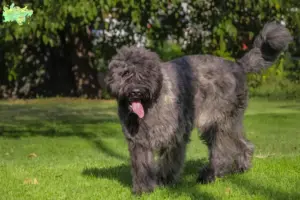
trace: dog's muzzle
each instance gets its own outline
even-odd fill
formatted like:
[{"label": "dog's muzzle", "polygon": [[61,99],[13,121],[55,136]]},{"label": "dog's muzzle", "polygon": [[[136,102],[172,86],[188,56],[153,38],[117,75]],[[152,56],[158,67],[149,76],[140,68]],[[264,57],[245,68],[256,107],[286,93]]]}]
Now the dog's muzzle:
[{"label": "dog's muzzle", "polygon": [[130,102],[139,100],[140,102],[144,97],[145,99],[146,94],[145,96],[145,90],[138,88],[136,88],[128,92],[128,98]]},{"label": "dog's muzzle", "polygon": [[143,103],[147,95],[146,94],[146,90],[139,88],[134,88],[128,92],[129,110],[134,113],[140,118],[143,118],[145,114],[144,106]]},{"label": "dog's muzzle", "polygon": [[132,90],[129,94],[129,98],[132,99],[141,99],[142,98],[142,94],[140,89],[136,89]]}]

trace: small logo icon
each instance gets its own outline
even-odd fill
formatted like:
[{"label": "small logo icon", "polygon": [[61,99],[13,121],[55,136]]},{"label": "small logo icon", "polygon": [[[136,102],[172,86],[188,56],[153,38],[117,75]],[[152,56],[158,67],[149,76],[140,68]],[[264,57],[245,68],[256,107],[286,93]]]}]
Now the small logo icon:
[{"label": "small logo icon", "polygon": [[21,25],[25,22],[26,18],[26,17],[30,17],[33,13],[33,11],[27,9],[27,6],[23,8],[17,7],[19,6],[14,7],[15,4],[13,2],[8,9],[8,7],[4,7],[4,11],[3,15],[4,17],[4,22],[11,22],[15,21],[20,25]]}]

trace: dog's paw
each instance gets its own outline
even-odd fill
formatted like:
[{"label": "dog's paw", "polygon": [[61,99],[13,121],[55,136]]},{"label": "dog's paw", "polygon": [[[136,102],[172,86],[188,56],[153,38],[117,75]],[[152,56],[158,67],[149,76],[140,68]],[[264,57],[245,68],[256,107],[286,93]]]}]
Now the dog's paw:
[{"label": "dog's paw", "polygon": [[231,172],[228,174],[239,174],[244,173],[250,169],[251,168],[251,164],[248,162],[245,162],[237,164],[233,167],[232,166]]},{"label": "dog's paw", "polygon": [[132,191],[132,192],[134,195],[138,195],[138,196],[143,194],[144,193],[149,193],[153,192],[156,186],[156,184],[152,183],[148,184],[142,184],[134,185]]},{"label": "dog's paw", "polygon": [[214,182],[216,178],[215,177],[215,176],[210,174],[206,175],[203,174],[199,175],[199,176],[197,180],[197,183],[204,184],[208,184]]},{"label": "dog's paw", "polygon": [[161,175],[163,174],[158,173],[157,176],[157,182],[159,186],[163,186],[175,184],[176,183],[178,178],[173,174]]},{"label": "dog's paw", "polygon": [[213,171],[207,168],[205,168],[201,170],[197,179],[197,183],[204,184],[206,184],[214,182],[216,179],[216,177]]},{"label": "dog's paw", "polygon": [[140,187],[138,188],[133,188],[132,193],[135,195],[139,196],[143,194],[144,193],[150,193],[154,191],[154,187],[142,187],[144,188]]}]

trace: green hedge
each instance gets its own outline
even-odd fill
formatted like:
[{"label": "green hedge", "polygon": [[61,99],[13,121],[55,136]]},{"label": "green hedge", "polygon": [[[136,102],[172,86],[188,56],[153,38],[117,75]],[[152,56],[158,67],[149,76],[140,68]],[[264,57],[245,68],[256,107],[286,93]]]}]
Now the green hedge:
[{"label": "green hedge", "polygon": [[[0,21],[0,97],[10,97],[23,98],[42,96],[80,96],[94,98],[109,98],[99,85],[96,78],[99,71],[106,72],[109,60],[120,46],[135,44],[134,37],[139,36],[146,36],[146,46],[158,52],[164,60],[169,60],[182,55],[191,54],[211,54],[234,60],[245,53],[243,45],[251,46],[253,38],[267,21],[274,20],[284,20],[293,34],[298,36],[300,24],[300,10],[294,9],[300,6],[300,1],[292,0],[259,0],[249,1],[229,0],[225,1],[213,0],[196,0],[190,1],[170,0],[135,1],[113,0],[75,0],[34,0],[32,1],[13,1],[17,6],[26,7],[34,11],[27,24],[21,26],[16,23],[4,23]],[[263,76],[257,75],[249,75],[249,84],[251,91],[258,87],[275,78],[277,82],[285,82],[286,79],[293,83],[299,81],[300,68],[299,61],[294,60],[290,58],[284,58],[284,64],[277,65],[265,72]],[[299,42],[296,37],[289,50],[292,56],[299,56]],[[101,28],[113,36],[103,35],[96,39],[91,30]],[[115,34],[114,31],[123,29],[128,35]],[[9,6],[11,1],[3,0],[2,5]],[[113,27],[113,20],[120,22]],[[112,20],[107,20],[110,16]]]}]

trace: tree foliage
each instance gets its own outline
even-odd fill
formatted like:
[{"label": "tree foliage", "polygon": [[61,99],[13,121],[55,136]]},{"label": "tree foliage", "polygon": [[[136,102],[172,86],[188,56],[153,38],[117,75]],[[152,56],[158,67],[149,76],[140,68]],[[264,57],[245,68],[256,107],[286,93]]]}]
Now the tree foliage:
[{"label": "tree foliage", "polygon": [[[120,46],[139,43],[160,53],[164,59],[171,59],[182,54],[208,53],[234,60],[242,55],[251,46],[253,38],[267,21],[276,20],[283,20],[295,35],[299,34],[300,18],[299,3],[295,0],[255,0],[251,1],[229,0],[225,1],[217,0],[154,0],[150,1],[144,0],[137,1],[131,0],[64,0],[24,1],[13,1],[18,6],[22,7],[26,6],[35,12],[27,23],[21,26],[16,23],[0,23],[0,97],[28,97],[65,95],[72,96],[99,97],[103,96],[101,85],[97,79],[97,72],[106,70],[107,62]],[[291,58],[299,53],[299,40],[296,39],[284,63],[273,68],[294,81],[299,80],[299,63]],[[256,86],[262,82],[264,76],[251,76],[250,85]],[[2,1],[2,5],[10,5],[11,1]]]}]

